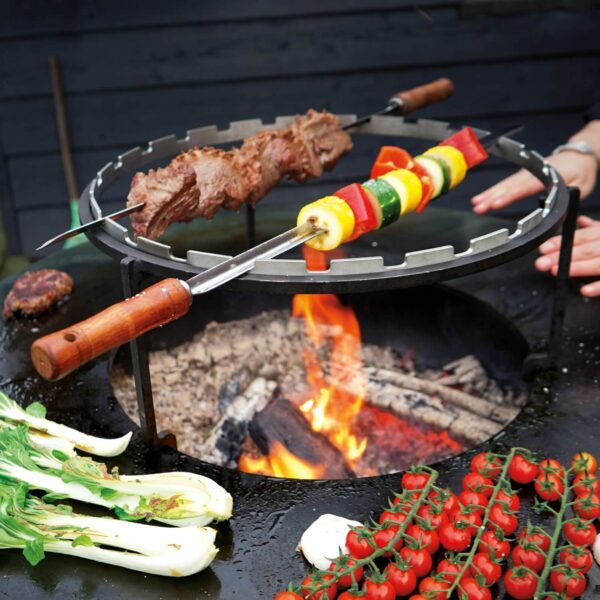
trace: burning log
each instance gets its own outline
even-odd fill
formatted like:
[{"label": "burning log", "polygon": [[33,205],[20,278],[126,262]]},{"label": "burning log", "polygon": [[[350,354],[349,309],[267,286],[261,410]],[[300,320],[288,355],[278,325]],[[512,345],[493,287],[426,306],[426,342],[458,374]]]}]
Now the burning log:
[{"label": "burning log", "polygon": [[210,462],[228,467],[235,468],[242,449],[243,443],[248,433],[249,426],[256,413],[264,409],[276,388],[276,382],[268,381],[263,378],[257,378],[239,395],[228,405],[215,427],[200,448],[200,455]]},{"label": "burning log", "polygon": [[292,403],[282,397],[274,397],[262,411],[256,414],[249,427],[249,434],[258,448],[263,454],[267,455],[277,441],[299,458],[314,465],[322,465],[326,468],[325,477],[335,479],[353,477],[353,473],[346,463],[343,456],[325,437],[312,430],[306,420]]}]

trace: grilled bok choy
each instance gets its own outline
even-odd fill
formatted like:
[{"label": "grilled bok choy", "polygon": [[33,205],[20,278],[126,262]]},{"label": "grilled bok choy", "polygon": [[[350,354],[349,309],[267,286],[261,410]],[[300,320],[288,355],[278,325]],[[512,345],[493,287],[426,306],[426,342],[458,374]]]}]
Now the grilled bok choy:
[{"label": "grilled bok choy", "polygon": [[86,457],[69,455],[58,450],[36,445],[30,436],[26,426],[0,428],[0,475],[22,482],[33,488],[48,491],[53,498],[69,498],[114,509],[118,517],[128,520],[154,520],[177,526],[203,526],[215,520],[220,521],[230,518],[232,510],[232,496],[212,479],[191,473],[171,473],[127,476],[119,474],[116,468],[109,472],[105,464]]},{"label": "grilled bok choy", "polygon": [[46,552],[72,555],[147,573],[168,576],[186,576],[200,571],[207,567],[218,552],[214,544],[216,530],[208,528],[196,526],[171,528],[119,521],[114,519],[92,517],[74,513],[70,507],[62,505],[50,505],[35,497],[28,494],[28,486],[0,478],[0,549],[11,548],[21,548],[26,559],[34,566],[42,560]]},{"label": "grilled bok choy", "polygon": [[[32,433],[39,437],[47,438],[48,445],[55,439],[64,440],[80,450],[97,456],[112,457],[123,453],[129,443],[132,434],[131,432],[119,438],[111,439],[100,438],[88,435],[71,428],[46,419],[46,408],[38,402],[34,402],[25,409],[0,391],[0,419],[10,424],[23,424],[28,426]],[[41,441],[37,438],[36,443]]]}]

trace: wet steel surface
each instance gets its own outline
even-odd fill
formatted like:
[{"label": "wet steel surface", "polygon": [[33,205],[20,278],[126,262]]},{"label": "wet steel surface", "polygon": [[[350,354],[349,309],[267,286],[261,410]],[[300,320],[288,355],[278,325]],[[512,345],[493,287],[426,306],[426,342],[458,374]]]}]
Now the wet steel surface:
[{"label": "wet steel surface", "polygon": [[[304,528],[324,511],[362,520],[381,509],[400,480],[396,475],[348,481],[309,482],[271,479],[216,468],[171,450],[154,453],[148,451],[137,434],[126,454],[115,461],[124,472],[189,470],[213,477],[234,495],[234,519],[218,526],[219,554],[209,569],[192,577],[177,580],[145,575],[83,560],[49,554],[36,568],[29,566],[18,550],[0,551],[0,598],[153,598],[196,598],[249,599],[270,598],[290,580],[302,577],[306,568],[294,549]],[[35,265],[35,269],[46,267],[62,268],[74,277],[75,291],[71,301],[52,313],[39,319],[4,322],[0,334],[0,388],[20,402],[43,401],[49,408],[49,417],[94,434],[112,436],[123,434],[133,426],[114,399],[107,379],[108,360],[104,357],[54,385],[39,379],[29,361],[29,347],[33,339],[89,316],[120,297],[119,265],[87,246],[56,254]],[[578,449],[600,452],[600,302],[579,298],[575,282],[569,297],[566,333],[557,373],[540,373],[532,383],[531,401],[514,422],[484,447],[526,446],[565,461]],[[534,349],[545,339],[551,296],[551,280],[533,270],[529,256],[493,270],[455,282],[455,286],[483,299],[516,324]],[[467,352],[470,344],[483,348],[497,347],[496,339],[518,340],[511,332],[486,330],[482,323],[495,323],[497,328],[504,329],[502,321],[483,319],[479,308],[448,330],[436,330],[437,315],[431,315],[429,336],[436,333],[445,352]],[[474,450],[443,462],[442,482],[457,488]],[[222,295],[231,299],[219,305],[227,319],[236,318],[253,309],[249,295],[233,293]],[[477,230],[481,217],[461,214],[462,226],[444,234],[455,239]],[[416,235],[439,234],[439,213],[432,209]],[[461,306],[455,295],[429,289],[436,297],[429,306]],[[597,597],[600,584],[600,569],[594,565],[585,599]],[[514,359],[524,351],[521,347],[496,363],[509,365],[507,377],[515,376]],[[172,337],[165,327],[155,338],[174,341],[186,328],[174,328]],[[398,313],[424,311],[413,302],[398,302]],[[369,310],[368,294],[357,299],[359,313]],[[13,279],[0,282],[0,298],[6,295]],[[193,311],[200,321],[211,316],[200,307]],[[540,520],[534,514],[522,514],[520,522]],[[403,238],[403,251],[419,239]],[[416,335],[405,344],[419,344]],[[454,299],[448,303],[437,296]]]}]

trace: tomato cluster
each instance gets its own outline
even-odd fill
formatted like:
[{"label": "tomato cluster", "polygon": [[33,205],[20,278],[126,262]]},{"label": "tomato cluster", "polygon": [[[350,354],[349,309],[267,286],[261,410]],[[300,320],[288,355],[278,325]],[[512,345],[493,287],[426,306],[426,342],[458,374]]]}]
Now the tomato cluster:
[{"label": "tomato cluster", "polygon": [[[445,600],[455,591],[460,600],[491,600],[490,588],[502,580],[507,593],[517,600],[528,600],[549,584],[552,591],[571,597],[581,595],[587,586],[586,575],[593,563],[590,547],[597,536],[592,519],[600,517],[600,481],[596,475],[597,461],[590,453],[580,452],[574,456],[569,470],[552,458],[536,462],[528,451],[519,449],[511,452],[508,457],[492,453],[479,453],[472,459],[470,471],[463,479],[459,495],[435,485],[438,474],[430,468],[415,467],[402,475],[401,488],[375,522],[349,530],[346,539],[347,555],[342,555],[332,562],[328,570],[315,572],[306,576],[299,587],[275,595],[276,600],[350,600],[357,597],[372,600],[391,600],[397,597],[411,596],[409,600]],[[510,479],[521,486],[532,484],[542,502],[541,509],[548,508],[547,503],[558,503],[559,508],[551,510],[558,520],[554,532],[548,533],[542,528],[528,524],[517,534],[520,499],[511,486]],[[563,519],[569,492],[574,494],[574,519]],[[386,564],[374,560],[388,557]],[[570,484],[569,473],[575,474]]]}]

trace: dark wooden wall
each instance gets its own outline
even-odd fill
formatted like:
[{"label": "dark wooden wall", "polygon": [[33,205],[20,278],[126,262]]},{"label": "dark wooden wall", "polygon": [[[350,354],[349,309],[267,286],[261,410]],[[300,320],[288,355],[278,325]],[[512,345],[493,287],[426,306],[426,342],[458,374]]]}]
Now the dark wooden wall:
[{"label": "dark wooden wall", "polygon": [[[39,242],[68,226],[67,192],[62,172],[48,70],[48,56],[58,54],[62,65],[72,143],[79,185],[83,187],[99,167],[120,152],[155,137],[211,123],[225,125],[232,120],[303,112],[309,107],[326,108],[343,113],[367,113],[382,106],[390,93],[446,74],[455,81],[457,90],[453,99],[423,111],[421,115],[492,127],[511,120],[528,124],[520,138],[545,153],[582,125],[581,112],[591,103],[600,101],[600,10],[558,10],[496,16],[465,15],[459,2],[451,0],[394,1],[390,0],[231,0],[227,1],[11,0],[0,3],[0,192],[4,219],[12,251],[30,253]],[[306,188],[286,187],[284,197],[309,199],[339,182],[365,175],[371,149],[361,144],[353,160],[349,158],[324,180]],[[447,206],[466,209],[470,194],[508,173],[503,165],[490,165],[473,174],[461,192],[445,200]],[[122,199],[115,195],[109,205],[122,206]],[[598,193],[589,204],[600,204]]]}]

